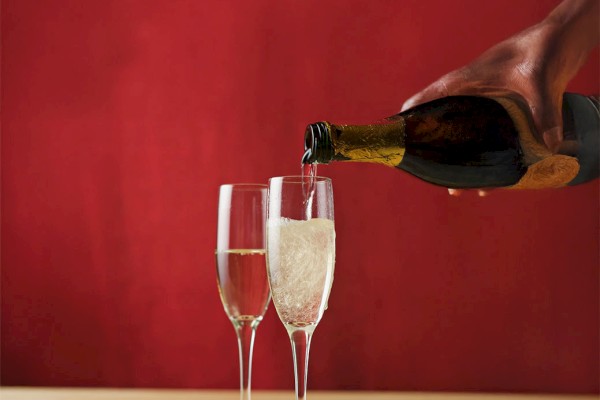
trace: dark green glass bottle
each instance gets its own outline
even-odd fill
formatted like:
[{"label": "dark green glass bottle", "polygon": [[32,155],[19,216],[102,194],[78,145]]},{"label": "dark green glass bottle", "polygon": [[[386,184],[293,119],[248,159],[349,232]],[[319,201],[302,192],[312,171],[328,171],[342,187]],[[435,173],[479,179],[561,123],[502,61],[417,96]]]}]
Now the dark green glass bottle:
[{"label": "dark green glass bottle", "polygon": [[565,95],[563,111],[565,137],[588,151],[583,160],[567,156],[553,156],[533,138],[528,114],[513,101],[473,96],[451,96],[432,101],[407,110],[380,123],[371,125],[335,125],[324,121],[309,125],[306,130],[303,163],[328,163],[334,161],[349,161],[378,163],[398,168],[432,184],[452,188],[537,187],[551,187],[562,186],[570,182],[580,183],[598,176],[598,147],[599,123],[597,102],[593,102],[587,96]]}]

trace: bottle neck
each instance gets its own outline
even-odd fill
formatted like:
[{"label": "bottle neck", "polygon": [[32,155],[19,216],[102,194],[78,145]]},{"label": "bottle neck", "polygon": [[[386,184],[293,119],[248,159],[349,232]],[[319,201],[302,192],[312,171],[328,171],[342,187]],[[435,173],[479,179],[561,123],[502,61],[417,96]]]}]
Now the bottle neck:
[{"label": "bottle neck", "polygon": [[307,126],[305,134],[305,152],[302,158],[302,164],[325,163],[329,163],[333,158],[333,147],[331,141],[331,125],[327,122],[317,122]]},{"label": "bottle neck", "polygon": [[399,165],[404,155],[405,149],[404,141],[405,133],[405,120],[401,117],[395,117],[394,120],[379,124],[367,125],[334,125],[327,122],[319,122],[308,126],[305,135],[305,152],[302,163],[328,163],[332,161],[351,161],[377,163],[392,166]]}]

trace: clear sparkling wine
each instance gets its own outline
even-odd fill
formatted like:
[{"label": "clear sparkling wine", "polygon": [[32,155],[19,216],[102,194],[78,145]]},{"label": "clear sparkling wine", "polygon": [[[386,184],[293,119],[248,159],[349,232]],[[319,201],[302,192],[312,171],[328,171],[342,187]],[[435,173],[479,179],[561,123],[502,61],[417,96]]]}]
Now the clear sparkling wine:
[{"label": "clear sparkling wine", "polygon": [[302,221],[285,218],[269,220],[268,230],[269,240],[273,245],[269,250],[269,277],[275,306],[280,318],[288,330],[300,327],[314,326],[318,323],[327,307],[327,302],[333,281],[335,256],[335,238],[334,221],[317,217],[307,221]]},{"label": "clear sparkling wine", "polygon": [[270,293],[266,269],[266,253],[264,249],[232,249],[216,252],[217,266],[217,276],[219,291],[226,312],[230,319],[239,321],[256,320],[260,321],[266,311],[270,297]]}]

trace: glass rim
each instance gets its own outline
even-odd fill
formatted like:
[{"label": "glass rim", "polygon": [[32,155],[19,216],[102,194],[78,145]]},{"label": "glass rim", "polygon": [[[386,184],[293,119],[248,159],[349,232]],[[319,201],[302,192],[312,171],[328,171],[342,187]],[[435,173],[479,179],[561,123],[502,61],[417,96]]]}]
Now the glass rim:
[{"label": "glass rim", "polygon": [[251,190],[254,189],[268,189],[268,185],[266,184],[250,183],[229,183],[227,184],[222,184],[218,187],[222,188],[241,189]]},{"label": "glass rim", "polygon": [[285,176],[278,176],[269,178],[269,183],[273,180],[277,180],[284,181],[291,183],[303,183],[312,178],[314,178],[316,182],[331,182],[331,178],[323,176],[314,176],[314,177],[298,175],[289,175]]}]

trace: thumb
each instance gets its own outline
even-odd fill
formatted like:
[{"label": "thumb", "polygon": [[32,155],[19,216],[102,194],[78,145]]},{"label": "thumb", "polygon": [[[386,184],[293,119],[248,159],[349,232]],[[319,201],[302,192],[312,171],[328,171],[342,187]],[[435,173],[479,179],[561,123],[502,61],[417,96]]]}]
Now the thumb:
[{"label": "thumb", "polygon": [[427,87],[418,93],[406,100],[402,106],[401,111],[404,111],[420,104],[440,98],[445,97],[450,95],[450,91],[447,85],[443,79],[440,79]]},{"label": "thumb", "polygon": [[562,93],[558,96],[548,96],[536,103],[530,105],[533,120],[537,133],[538,140],[542,141],[552,153],[557,153],[560,145],[563,141],[562,100]]}]

